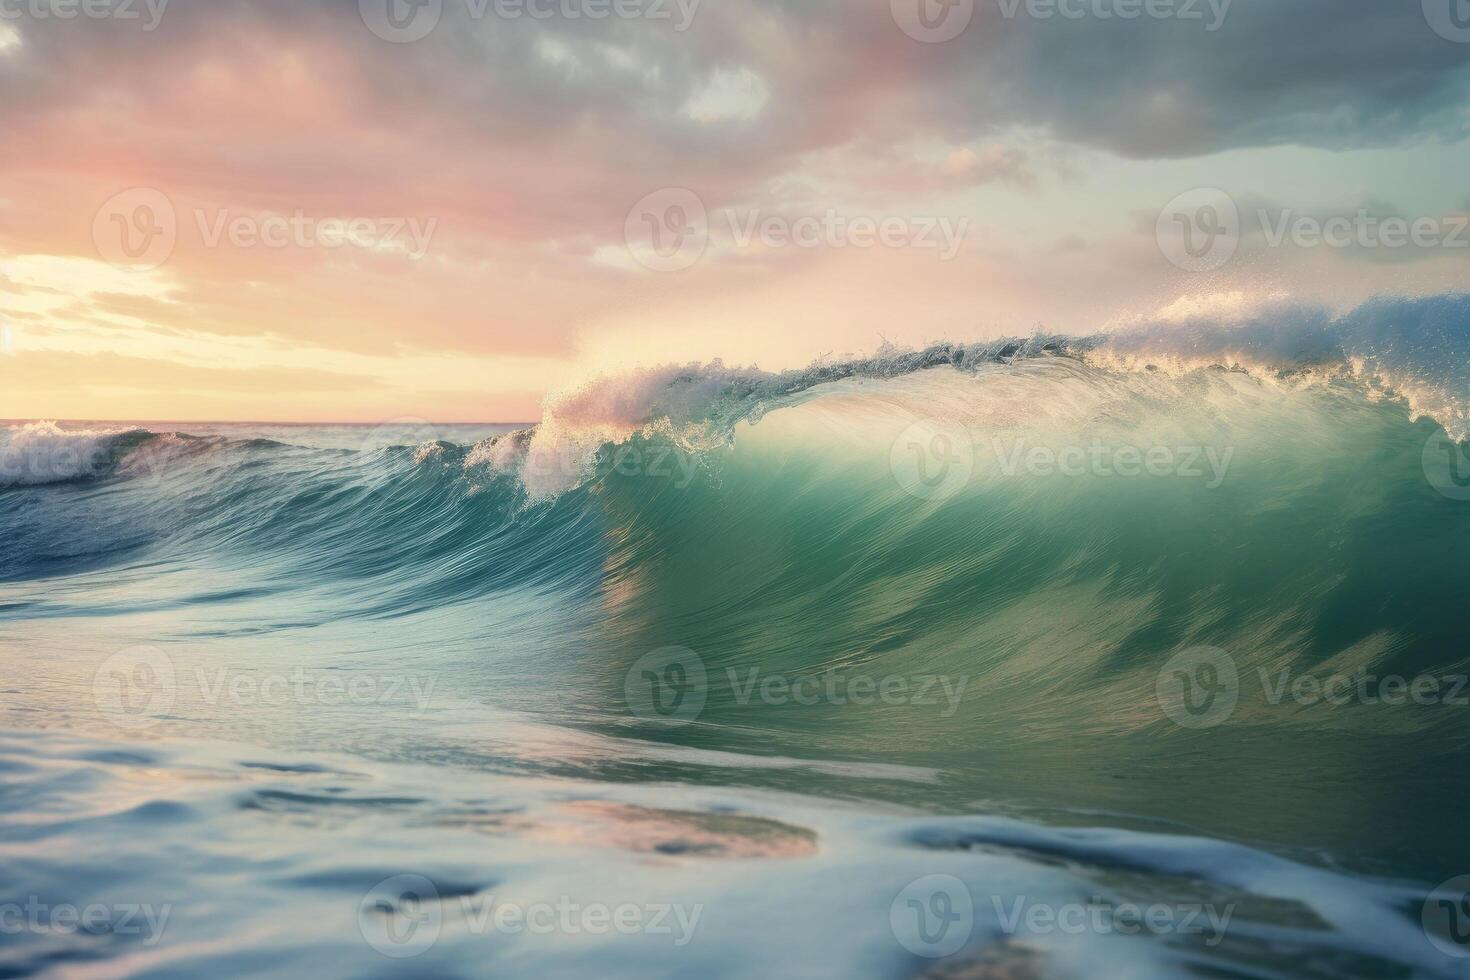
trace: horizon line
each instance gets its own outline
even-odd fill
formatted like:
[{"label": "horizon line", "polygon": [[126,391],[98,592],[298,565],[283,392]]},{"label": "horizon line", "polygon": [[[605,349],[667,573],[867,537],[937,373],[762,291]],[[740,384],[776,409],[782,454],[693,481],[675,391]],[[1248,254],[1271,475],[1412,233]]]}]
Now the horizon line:
[{"label": "horizon line", "polygon": [[223,425],[338,426],[390,426],[396,421],[406,424],[417,423],[434,426],[529,426],[539,424],[540,420],[525,421],[440,421],[403,417],[397,420],[367,421],[338,421],[308,420],[276,421],[252,419],[175,419],[161,418],[147,419],[125,418],[65,418],[54,416],[0,418],[0,424],[45,422],[62,423],[93,423],[142,425],[157,424],[184,425]]}]

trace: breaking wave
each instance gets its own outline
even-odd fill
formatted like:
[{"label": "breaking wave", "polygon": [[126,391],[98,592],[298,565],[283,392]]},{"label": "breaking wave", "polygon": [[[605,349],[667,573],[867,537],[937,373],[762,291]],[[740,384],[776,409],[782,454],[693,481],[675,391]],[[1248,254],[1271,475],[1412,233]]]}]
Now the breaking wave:
[{"label": "breaking wave", "polygon": [[[210,426],[187,432],[29,422],[0,429],[0,617],[13,670],[0,709],[31,727],[93,732],[98,664],[140,644],[175,677],[169,710],[142,720],[175,747],[73,745],[60,735],[0,746],[1,762],[59,801],[25,817],[24,833],[66,841],[17,873],[37,893],[79,881],[217,896],[220,868],[244,882],[228,916],[204,899],[180,913],[200,973],[241,966],[219,923],[271,928],[311,920],[337,890],[346,916],[297,943],[324,970],[381,971],[350,920],[365,889],[420,860],[431,827],[445,897],[503,879],[553,889],[600,880],[655,896],[674,879],[709,889],[711,939],[678,961],[645,951],[610,964],[610,975],[674,972],[683,964],[779,969],[798,948],[819,961],[898,975],[1223,976],[1464,976],[1419,916],[1435,885],[1470,870],[1464,761],[1470,754],[1463,609],[1470,582],[1470,459],[1465,453],[1470,298],[1377,301],[1342,316],[1287,305],[1242,317],[1130,323],[1089,337],[1048,336],[893,350],[777,374],[716,364],[656,368],[586,384],[553,398],[534,428]],[[1035,900],[1107,909],[1132,902],[1211,902],[1240,912],[1219,944],[1191,936],[1011,936],[1003,923]],[[891,905],[935,873],[975,901],[971,947],[926,975],[912,935],[888,924]],[[218,707],[223,680],[319,674],[344,692],[348,673],[411,679],[420,702]],[[671,649],[703,689],[685,724],[634,709],[628,680]],[[1215,686],[1232,677],[1228,711],[1202,725],[1160,691],[1182,662]],[[116,845],[161,822],[192,870],[166,878]],[[485,949],[446,920],[446,938],[421,965],[440,976],[480,969]],[[289,882],[257,859],[261,840],[311,841],[310,874]],[[789,861],[767,878],[708,874],[712,857]],[[802,919],[819,942],[749,944],[756,915],[765,931]],[[540,871],[493,848],[506,835],[537,851]],[[239,766],[207,755],[212,740],[254,746]],[[824,935],[834,921],[860,924],[858,938]],[[25,966],[39,968],[55,950],[36,945]]]}]

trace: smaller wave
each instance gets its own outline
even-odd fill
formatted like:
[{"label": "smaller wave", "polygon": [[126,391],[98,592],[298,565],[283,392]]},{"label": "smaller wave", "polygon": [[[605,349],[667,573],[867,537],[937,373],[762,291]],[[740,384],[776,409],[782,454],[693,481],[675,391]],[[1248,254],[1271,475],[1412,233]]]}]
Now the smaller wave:
[{"label": "smaller wave", "polygon": [[155,436],[147,430],[134,428],[97,429],[63,429],[54,421],[37,421],[16,428],[0,429],[0,488],[42,485],[97,478],[113,472],[128,454]]}]

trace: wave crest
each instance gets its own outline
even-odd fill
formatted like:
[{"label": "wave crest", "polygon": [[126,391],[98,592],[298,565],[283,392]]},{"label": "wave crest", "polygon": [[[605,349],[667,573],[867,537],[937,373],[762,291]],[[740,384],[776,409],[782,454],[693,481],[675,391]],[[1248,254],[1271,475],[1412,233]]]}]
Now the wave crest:
[{"label": "wave crest", "polygon": [[51,484],[98,477],[112,471],[126,454],[152,435],[146,430],[131,428],[87,429],[62,429],[55,421],[37,421],[12,429],[0,430],[4,435],[0,447],[0,488]]},{"label": "wave crest", "polygon": [[598,378],[547,399],[541,425],[476,446],[467,463],[517,475],[532,499],[548,499],[579,485],[593,475],[601,449],[641,436],[665,438],[684,451],[698,453],[729,444],[739,423],[758,423],[766,413],[818,396],[835,383],[863,379],[886,380],[944,367],[967,373],[1044,358],[1067,357],[1113,374],[1157,373],[1176,377],[1211,368],[1245,372],[1267,383],[1354,380],[1372,396],[1401,399],[1414,419],[1432,417],[1457,441],[1470,440],[1470,293],[1423,298],[1381,298],[1340,316],[1320,308],[1282,301],[1244,316],[1146,319],[1080,338],[1045,333],[967,344],[941,342],[916,350],[886,345],[869,357],[819,361],[803,369],[774,373],[713,363],[663,366]]}]

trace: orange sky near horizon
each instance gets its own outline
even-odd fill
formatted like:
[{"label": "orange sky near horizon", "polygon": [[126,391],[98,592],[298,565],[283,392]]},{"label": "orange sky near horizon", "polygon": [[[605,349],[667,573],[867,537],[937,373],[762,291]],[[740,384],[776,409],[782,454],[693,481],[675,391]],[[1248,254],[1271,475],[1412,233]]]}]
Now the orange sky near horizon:
[{"label": "orange sky near horizon", "polygon": [[[1256,208],[1348,215],[1360,208],[1440,219],[1470,212],[1460,178],[1470,163],[1462,112],[1470,45],[1446,42],[1416,13],[1384,12],[1333,43],[1377,58],[1373,79],[1343,79],[1289,45],[1291,11],[1235,8],[1220,25],[1028,22],[980,4],[955,38],[927,37],[892,4],[829,6],[758,0],[668,4],[671,19],[502,19],[447,0],[423,37],[389,37],[371,12],[387,0],[159,2],[156,20],[0,16],[0,418],[372,422],[404,417],[463,422],[536,420],[545,396],[599,374],[715,358],[777,370],[878,347],[1048,331],[1086,333],[1169,309],[1232,315],[1284,296],[1342,309],[1377,293],[1463,289],[1467,252],[1443,247],[1390,254],[1270,246],[1250,224]],[[1170,204],[1192,188],[1216,188],[1242,216],[1232,259],[1206,269],[1181,267],[1159,236]],[[1281,74],[1270,104],[1215,84],[1235,72],[1241,49]],[[1188,67],[1164,90],[1142,74],[1129,46],[1150,50],[1154,67]],[[1072,54],[1104,37],[1119,56],[1087,75]],[[1395,78],[1405,94],[1381,101]]]}]

